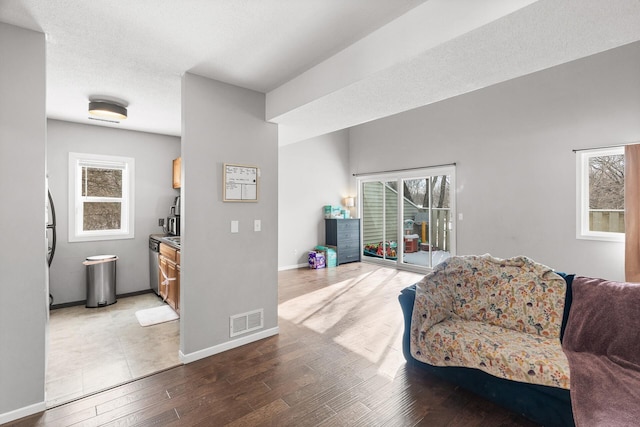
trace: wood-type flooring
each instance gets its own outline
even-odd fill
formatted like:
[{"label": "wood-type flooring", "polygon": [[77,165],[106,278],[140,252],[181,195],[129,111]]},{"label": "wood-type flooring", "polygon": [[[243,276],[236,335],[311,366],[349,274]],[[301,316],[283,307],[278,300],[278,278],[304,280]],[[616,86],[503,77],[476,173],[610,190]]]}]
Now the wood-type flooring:
[{"label": "wood-type flooring", "polygon": [[303,269],[279,272],[279,335],[121,385],[7,424],[13,426],[353,426],[535,426],[531,422],[473,394],[406,365],[401,353],[402,316],[397,296],[402,288],[416,282],[422,276],[364,263],[351,263],[334,268],[317,270]]}]

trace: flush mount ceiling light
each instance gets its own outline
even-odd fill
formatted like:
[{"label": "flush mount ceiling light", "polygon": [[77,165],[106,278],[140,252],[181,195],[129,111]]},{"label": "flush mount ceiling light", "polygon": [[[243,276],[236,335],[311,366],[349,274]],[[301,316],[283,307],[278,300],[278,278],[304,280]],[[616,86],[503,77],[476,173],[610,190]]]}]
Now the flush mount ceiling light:
[{"label": "flush mount ceiling light", "polygon": [[99,100],[93,100],[89,102],[89,115],[100,119],[113,120],[117,121],[127,119],[127,110],[124,106],[117,103],[111,101]]}]

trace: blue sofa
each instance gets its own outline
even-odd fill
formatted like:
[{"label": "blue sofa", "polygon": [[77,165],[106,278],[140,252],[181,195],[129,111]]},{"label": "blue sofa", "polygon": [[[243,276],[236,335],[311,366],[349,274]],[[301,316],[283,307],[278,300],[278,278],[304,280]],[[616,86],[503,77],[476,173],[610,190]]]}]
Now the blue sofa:
[{"label": "blue sofa", "polygon": [[[441,367],[429,365],[413,358],[410,349],[410,336],[412,313],[416,295],[416,289],[413,285],[402,290],[399,296],[399,301],[403,312],[405,325],[403,340],[403,354],[409,365],[417,367],[443,379],[461,386],[533,421],[549,427],[575,425],[573,417],[569,390],[555,387],[532,384],[503,379],[473,368],[459,367]],[[568,317],[572,299],[571,286],[574,275],[559,274],[564,277],[567,284],[567,289],[562,323],[561,340]]]}]

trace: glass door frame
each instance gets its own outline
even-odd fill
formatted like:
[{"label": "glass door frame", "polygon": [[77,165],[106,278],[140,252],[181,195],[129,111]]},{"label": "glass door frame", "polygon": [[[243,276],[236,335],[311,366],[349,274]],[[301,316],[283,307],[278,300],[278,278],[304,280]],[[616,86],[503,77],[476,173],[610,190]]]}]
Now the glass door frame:
[{"label": "glass door frame", "polygon": [[[449,190],[450,198],[451,221],[452,225],[450,232],[450,256],[456,255],[457,228],[456,191],[456,166],[448,165],[374,174],[361,175],[356,177],[357,187],[357,208],[360,221],[360,237],[361,257],[362,261],[374,263],[420,273],[428,273],[433,268],[403,262],[405,253],[403,233],[404,203],[404,190],[403,181],[410,179],[423,179],[447,174],[450,178],[450,186]],[[396,260],[382,259],[364,256],[364,210],[363,185],[368,182],[378,182],[382,183],[391,182],[397,182],[397,224],[396,229],[397,255]],[[430,202],[428,208],[430,216],[433,208],[430,193],[429,198]],[[385,202],[383,211],[387,208]]]}]

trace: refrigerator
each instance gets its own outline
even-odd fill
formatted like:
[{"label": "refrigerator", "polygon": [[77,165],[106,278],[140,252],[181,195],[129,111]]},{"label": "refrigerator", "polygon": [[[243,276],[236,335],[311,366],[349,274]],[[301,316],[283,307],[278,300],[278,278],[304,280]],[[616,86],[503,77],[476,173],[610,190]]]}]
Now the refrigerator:
[{"label": "refrigerator", "polygon": [[[46,228],[47,250],[47,264],[50,268],[55,254],[57,236],[56,235],[56,220],[55,207],[50,190],[47,188],[46,218]],[[49,293],[49,305],[53,305],[53,297],[51,293]]]}]

